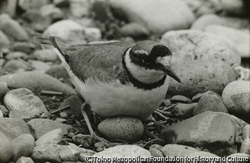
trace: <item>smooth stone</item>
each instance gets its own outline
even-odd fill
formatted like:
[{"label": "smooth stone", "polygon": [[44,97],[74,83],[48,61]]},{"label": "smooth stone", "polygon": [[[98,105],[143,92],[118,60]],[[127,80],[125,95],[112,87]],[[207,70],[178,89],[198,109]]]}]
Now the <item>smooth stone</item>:
[{"label": "smooth stone", "polygon": [[168,94],[173,95],[182,95],[191,98],[195,95],[199,93],[203,93],[209,91],[213,91],[220,95],[221,95],[223,90],[227,84],[231,82],[236,80],[238,74],[235,71],[235,70],[226,63],[222,61],[218,60],[209,60],[209,62],[206,60],[202,60],[200,61],[191,61],[184,63],[180,63],[172,65],[172,68],[179,77],[181,79],[182,83],[178,83],[178,82],[171,78],[170,77],[170,82],[168,90]]},{"label": "smooth stone", "polygon": [[3,118],[4,116],[2,111],[0,109],[0,118]]},{"label": "smooth stone", "polygon": [[193,12],[197,18],[203,15],[205,15],[213,13],[215,14],[221,12],[222,8],[221,4],[220,2],[216,0],[208,1],[192,0],[185,0],[185,2]]},{"label": "smooth stone", "polygon": [[35,50],[33,54],[31,55],[35,58],[33,59],[36,59],[40,61],[47,62],[54,62],[58,60],[58,56],[57,55],[53,50],[48,49],[44,49],[42,50]]},{"label": "smooth stone", "polygon": [[6,82],[2,80],[0,80],[0,99],[2,99],[9,90],[8,86]]},{"label": "smooth stone", "polygon": [[213,14],[207,14],[209,15],[204,15],[200,17],[192,24],[191,29],[201,30],[204,31],[206,27],[208,27],[210,25],[220,25],[237,29],[244,29],[248,27],[249,21],[248,19],[233,17],[220,16]]},{"label": "smooth stone", "polygon": [[63,65],[52,65],[45,73],[55,78],[59,79],[61,78],[65,80],[69,79],[69,75],[68,75],[67,71]]},{"label": "smooth stone", "polygon": [[108,148],[104,150],[93,155],[93,157],[119,157],[117,158],[126,157],[139,157],[137,156],[144,157],[151,157],[151,155],[149,151],[139,146],[135,145],[116,145],[116,146]]},{"label": "smooth stone", "polygon": [[250,33],[249,35],[249,30],[244,31],[223,26],[219,25],[209,25],[209,26],[205,28],[205,32],[207,32],[215,35],[218,36],[226,38],[234,43],[238,49],[239,53],[240,56],[243,57],[250,58],[250,54],[249,39]]},{"label": "smooth stone", "polygon": [[240,153],[250,154],[250,138],[247,138],[243,140],[240,148]]},{"label": "smooth stone", "polygon": [[192,99],[193,102],[198,102],[202,96],[207,95],[212,95],[216,93],[212,91],[206,91],[208,92],[200,93],[199,93],[193,96]]},{"label": "smooth stone", "polygon": [[199,62],[203,60],[210,60],[214,59],[223,61],[234,67],[240,65],[241,61],[241,57],[238,54],[238,48],[231,41],[221,37],[212,34],[197,30],[181,30],[177,31],[170,31],[165,33],[162,37],[160,42],[170,48],[173,56],[171,61],[173,65],[179,63],[187,63],[191,61],[197,61]]},{"label": "smooth stone", "polygon": [[10,91],[6,94],[4,98],[4,102],[6,106],[10,111],[9,115],[11,119],[12,118],[19,118],[23,119],[28,118],[32,118],[40,115],[43,113],[48,113],[48,111],[40,98],[34,95],[29,89],[23,88],[18,88],[20,89],[15,89]]},{"label": "smooth stone", "polygon": [[248,2],[245,2],[241,0],[240,1],[238,0],[222,0],[220,1],[221,3],[222,9],[229,15],[242,16],[247,14],[247,11],[245,9],[245,5],[250,5],[246,3]]},{"label": "smooth stone", "polygon": [[10,60],[17,59],[21,59],[19,58],[24,59],[28,58],[28,55],[26,53],[17,51],[18,52],[11,52],[6,55],[5,59]]},{"label": "smooth stone", "polygon": [[47,133],[43,135],[35,142],[36,146],[47,144],[57,144],[62,140],[63,136],[62,129],[58,128],[60,129],[55,129],[50,131]]},{"label": "smooth stone", "polygon": [[9,161],[13,154],[12,147],[10,140],[0,131],[0,145],[1,143],[0,148],[0,161],[1,163],[5,163],[9,162]]},{"label": "smooth stone", "polygon": [[191,10],[188,7],[184,1],[178,0],[173,1],[169,0],[158,0],[156,4],[154,0],[143,1],[143,0],[132,1],[128,4],[126,0],[111,0],[109,2],[111,6],[115,13],[119,13],[120,18],[122,16],[126,18],[130,22],[135,22],[140,24],[144,26],[152,33],[161,35],[167,31],[172,30],[184,29],[189,28],[194,21],[195,17]]},{"label": "smooth stone", "polygon": [[72,15],[73,16],[77,18],[85,17],[89,15],[91,10],[90,11],[91,5],[91,1],[85,0],[71,0],[70,3],[70,12]]},{"label": "smooth stone", "polygon": [[44,62],[35,60],[29,60],[28,62],[30,63],[33,68],[35,68],[35,70],[43,72],[45,72],[49,69],[50,69],[51,66],[48,64]]},{"label": "smooth stone", "polygon": [[250,138],[250,125],[246,125],[243,129],[243,134],[242,138],[243,140],[247,138]]},{"label": "smooth stone", "polygon": [[134,38],[146,38],[148,37],[150,33],[148,29],[144,26],[138,23],[136,23],[132,22],[132,23],[127,24],[121,27],[120,31],[122,35]]},{"label": "smooth stone", "polygon": [[242,81],[238,80],[240,81],[234,81],[228,84],[223,91],[222,95],[223,101],[227,108],[229,113],[237,116],[249,121],[250,111],[250,105],[249,101],[250,97],[250,81]]},{"label": "smooth stone", "polygon": [[193,101],[189,98],[181,95],[176,95],[172,97],[171,98],[171,102],[176,103],[180,102],[183,103],[190,103]]},{"label": "smooth stone", "polygon": [[13,161],[17,161],[20,157],[24,156],[28,156],[32,153],[34,146],[35,148],[35,144],[34,137],[32,135],[28,134],[24,134],[22,135],[21,135],[12,140],[11,142],[13,150],[13,154],[12,159]]},{"label": "smooth stone", "polygon": [[235,117],[226,113],[216,112],[207,111],[190,118],[182,121],[170,126],[163,129],[161,134],[166,141],[166,143],[175,144],[189,145],[194,147],[198,147],[207,149],[211,152],[219,156],[229,155],[237,152],[237,143],[241,143],[242,130],[247,123],[242,120]]},{"label": "smooth stone", "polygon": [[44,144],[46,145],[37,146],[35,147],[31,156],[35,161],[50,162],[60,162],[69,161],[74,162],[78,161],[80,154],[85,154],[85,156],[90,156],[94,154],[96,152],[86,149],[77,147],[77,146],[71,144],[69,145],[64,145],[48,144]]},{"label": "smooth stone", "polygon": [[21,157],[15,162],[18,163],[34,163],[32,159],[29,157]]},{"label": "smooth stone", "polygon": [[47,4],[51,1],[47,0],[39,1],[35,0],[21,0],[19,3],[19,5],[22,9],[27,10],[34,8],[34,9],[38,9]]},{"label": "smooth stone", "polygon": [[174,144],[168,144],[164,146],[161,150],[164,155],[164,156],[175,157],[173,156],[180,157],[184,157],[189,154],[192,153],[197,152],[198,150],[192,147],[184,145]]},{"label": "smooth stone", "polygon": [[197,103],[193,103],[189,104],[178,103],[172,110],[171,112],[171,116],[179,118],[184,118],[191,117],[193,114],[193,112],[195,108],[197,105]]},{"label": "smooth stone", "polygon": [[0,29],[0,43],[1,47],[0,45],[1,48],[6,47],[7,49],[10,45],[10,40],[9,39],[4,32]]},{"label": "smooth stone", "polygon": [[84,31],[82,26],[75,22],[76,21],[70,20],[61,20],[51,25],[44,31],[42,36],[44,37],[57,36],[66,41],[76,41],[85,40],[85,37],[83,31]]},{"label": "smooth stone", "polygon": [[158,144],[154,144],[150,146],[149,151],[153,157],[164,157],[164,155],[162,151],[160,150],[164,147]]},{"label": "smooth stone", "polygon": [[102,36],[101,30],[99,28],[89,27],[88,28],[84,28],[84,33],[86,38],[85,38],[88,42],[97,41],[101,40]]},{"label": "smooth stone", "polygon": [[71,87],[50,76],[46,74],[40,72],[36,72],[35,71],[31,72],[23,72],[16,74],[12,74],[8,75],[0,76],[0,80],[3,80],[7,82],[9,88],[10,87],[13,89],[21,88],[25,88],[30,89],[33,93],[38,94],[42,91],[45,90],[55,91],[62,92],[66,95],[76,94],[75,90]]},{"label": "smooth stone", "polygon": [[7,136],[10,140],[12,140],[21,135],[26,134],[31,134],[31,133],[28,126],[26,122],[21,119],[17,118],[1,118],[0,121],[0,132],[1,132]]},{"label": "smooth stone", "polygon": [[198,102],[198,103],[193,112],[194,115],[196,115],[206,111],[221,112],[229,113],[228,112],[228,111],[226,107],[223,102],[222,97],[221,98],[218,94],[214,93],[215,94],[207,94],[201,97],[199,101]]},{"label": "smooth stone", "polygon": [[241,153],[236,153],[232,154],[228,156],[227,157],[227,162],[226,163],[238,162],[242,161],[243,162],[247,162],[245,163],[249,162],[250,158],[250,155],[249,154]]},{"label": "smooth stone", "polygon": [[33,53],[35,49],[35,45],[33,43],[25,42],[15,42],[13,45],[13,51],[17,51],[22,52],[28,54],[29,54]]},{"label": "smooth stone", "polygon": [[32,119],[27,123],[32,130],[33,132],[33,134],[36,140],[38,139],[45,134],[52,130],[59,129],[61,129],[63,134],[67,134],[69,129],[72,129],[73,127],[69,125],[61,123],[57,121],[55,121],[48,119]]},{"label": "smooth stone", "polygon": [[60,115],[61,118],[64,119],[68,118],[68,114],[65,112],[61,112]]},{"label": "smooth stone", "polygon": [[19,41],[28,41],[29,39],[29,37],[27,33],[23,27],[15,20],[11,18],[8,14],[1,14],[0,17],[0,28],[5,34],[10,36]]},{"label": "smooth stone", "polygon": [[23,60],[10,60],[4,65],[3,69],[0,70],[0,73],[5,74],[11,74],[18,73],[26,71],[31,71],[35,69],[27,62]]},{"label": "smooth stone", "polygon": [[98,126],[98,131],[102,134],[107,138],[111,140],[123,140],[130,143],[138,141],[143,135],[144,131],[144,127],[140,119],[132,117],[111,117],[113,118],[108,118],[102,121]]}]

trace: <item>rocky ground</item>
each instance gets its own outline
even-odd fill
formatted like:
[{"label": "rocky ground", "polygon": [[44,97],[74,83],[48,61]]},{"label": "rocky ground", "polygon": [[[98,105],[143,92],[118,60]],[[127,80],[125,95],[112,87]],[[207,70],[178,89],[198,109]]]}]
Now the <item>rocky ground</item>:
[{"label": "rocky ground", "polygon": [[[55,0],[51,1],[47,0],[0,1],[0,150],[0,162],[30,163],[35,162],[82,162],[91,161],[101,162],[96,157],[119,157],[150,158],[155,161],[165,158],[174,159],[177,163],[181,159],[203,159],[207,157],[226,162],[238,161],[247,162],[250,156],[250,76],[249,23],[248,19],[249,2],[245,0],[138,0],[131,1],[123,0]],[[109,141],[101,142],[90,137],[86,124],[79,109],[84,100],[77,95],[70,81],[66,71],[53,51],[44,49],[31,38],[35,36],[43,37],[58,36],[66,41],[81,42],[85,43],[110,40],[137,41],[147,39],[156,40],[169,47],[173,53],[172,62],[173,68],[183,82],[181,84],[171,79],[167,97],[152,115],[157,123],[149,122],[143,124],[139,119],[130,117],[118,117],[105,119],[88,111],[93,128],[100,136],[104,137]]]}]

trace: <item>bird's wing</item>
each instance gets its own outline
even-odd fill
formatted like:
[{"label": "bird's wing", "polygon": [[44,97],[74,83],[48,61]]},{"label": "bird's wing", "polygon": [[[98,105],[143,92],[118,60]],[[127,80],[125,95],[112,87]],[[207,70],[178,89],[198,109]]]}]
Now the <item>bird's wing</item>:
[{"label": "bird's wing", "polygon": [[52,43],[62,54],[69,66],[72,72],[80,79],[84,80],[90,77],[97,79],[101,81],[107,81],[118,80],[122,81],[126,80],[124,76],[122,64],[122,56],[129,47],[133,45],[133,43],[123,42],[117,42],[98,44],[72,44],[66,43],[61,39],[57,37],[51,37],[50,39]]}]

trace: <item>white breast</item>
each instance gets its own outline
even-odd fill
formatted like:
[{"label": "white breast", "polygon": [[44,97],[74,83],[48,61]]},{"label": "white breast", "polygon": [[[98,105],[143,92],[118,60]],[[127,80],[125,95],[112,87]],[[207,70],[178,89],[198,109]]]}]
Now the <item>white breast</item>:
[{"label": "white breast", "polygon": [[124,85],[117,83],[110,83],[100,82],[90,78],[81,86],[80,91],[81,94],[89,105],[91,106],[91,110],[104,117],[109,117],[113,116],[124,115],[135,116],[141,118],[142,120],[147,118],[162,102],[166,94],[169,82],[169,77],[167,77],[165,83],[160,87],[150,90],[144,90],[138,89],[132,86]]}]

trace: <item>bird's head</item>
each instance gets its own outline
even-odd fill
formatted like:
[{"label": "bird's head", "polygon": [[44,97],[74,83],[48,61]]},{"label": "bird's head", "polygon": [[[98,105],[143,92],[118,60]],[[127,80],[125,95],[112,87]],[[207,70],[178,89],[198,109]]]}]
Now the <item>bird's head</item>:
[{"label": "bird's head", "polygon": [[153,83],[157,82],[167,75],[179,82],[181,82],[180,78],[179,78],[171,68],[170,62],[171,60],[172,54],[170,50],[165,46],[158,43],[159,42],[151,41],[141,41],[136,44],[132,47],[127,50],[125,56],[125,61],[127,68],[130,72],[133,77],[139,81],[145,83]]}]

